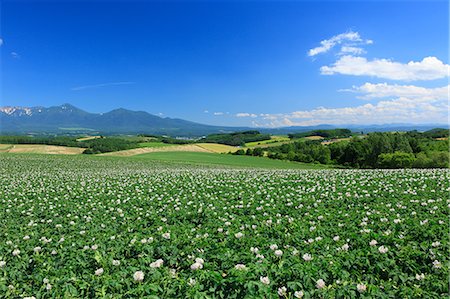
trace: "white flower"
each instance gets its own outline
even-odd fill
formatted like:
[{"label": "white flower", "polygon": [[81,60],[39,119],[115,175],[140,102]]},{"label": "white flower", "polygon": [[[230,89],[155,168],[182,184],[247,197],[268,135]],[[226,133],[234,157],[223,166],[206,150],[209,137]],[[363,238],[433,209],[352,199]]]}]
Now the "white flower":
[{"label": "white flower", "polygon": [[380,246],[378,249],[379,252],[383,254],[388,252],[388,248],[384,246]]},{"label": "white flower", "polygon": [[434,260],[433,263],[433,268],[434,268],[438,269],[442,267],[442,265],[440,261],[436,260]]},{"label": "white flower", "polygon": [[56,250],[52,250],[51,254],[54,255],[58,254],[57,253],[57,251]]},{"label": "white flower", "polygon": [[91,246],[92,251],[93,250],[97,250],[98,249],[98,245],[96,244],[95,244]]},{"label": "white flower", "polygon": [[171,236],[170,233],[165,233],[161,235],[163,236],[162,237],[168,240],[172,237]]},{"label": "white flower", "polygon": [[316,287],[319,289],[321,289],[325,287],[326,285],[326,284],[323,279],[320,279],[316,281]]},{"label": "white flower", "polygon": [[357,288],[358,292],[362,293],[366,291],[367,290],[367,286],[363,284],[357,284]]},{"label": "white flower", "polygon": [[375,246],[379,243],[375,240],[371,240],[369,243],[370,246]]},{"label": "white flower", "polygon": [[203,268],[203,264],[201,263],[196,262],[194,263],[189,267],[193,270],[198,270]]},{"label": "white flower", "polygon": [[258,254],[259,249],[256,247],[251,247],[250,250],[251,252],[256,254],[257,252]]},{"label": "white flower", "polygon": [[104,272],[103,268],[100,268],[95,271],[95,275],[97,275],[98,276],[103,274]]},{"label": "white flower", "polygon": [[204,260],[201,258],[195,258],[195,262],[199,263],[203,265],[204,264]]},{"label": "white flower", "polygon": [[334,236],[333,239],[335,241],[339,241],[340,237],[338,236]]},{"label": "white flower", "polygon": [[46,290],[48,290],[48,291],[52,289],[52,285],[50,284],[46,284]]},{"label": "white flower", "polygon": [[28,240],[31,238],[27,235],[23,237],[23,240]]},{"label": "white flower", "polygon": [[162,259],[160,259],[156,260],[157,261],[151,263],[150,266],[152,268],[158,268],[162,266],[164,262]]},{"label": "white flower", "polygon": [[191,287],[192,286],[196,284],[196,280],[192,278],[190,278],[188,283]]},{"label": "white flower", "polygon": [[13,256],[18,256],[20,254],[20,250],[19,249],[15,249],[12,253]]},{"label": "white flower", "polygon": [[243,233],[239,232],[235,234],[235,237],[239,239],[243,237]]},{"label": "white flower", "polygon": [[281,257],[283,255],[283,251],[281,250],[275,250],[274,253],[277,257]]},{"label": "white flower", "polygon": [[112,264],[115,266],[119,266],[120,265],[120,261],[118,260],[112,260]]},{"label": "white flower", "polygon": [[138,282],[142,282],[144,280],[144,276],[145,276],[143,271],[136,271],[133,275],[133,279]]},{"label": "white flower", "polygon": [[247,267],[243,264],[236,264],[234,268],[237,270],[245,270],[246,268]]},{"label": "white flower", "polygon": [[33,249],[33,250],[35,253],[39,253],[42,249],[42,248],[38,246]]},{"label": "white flower", "polygon": [[279,296],[285,296],[287,292],[287,288],[284,286],[277,289],[279,290],[277,292]]},{"label": "white flower", "polygon": [[266,285],[269,285],[270,284],[270,280],[267,276],[265,277],[260,276],[260,282]]},{"label": "white flower", "polygon": [[271,244],[273,245],[270,245],[270,249],[273,250],[279,249],[277,248],[279,247],[275,244]]},{"label": "white flower", "polygon": [[2,268],[6,265],[6,261],[1,260],[0,263],[0,268]]},{"label": "white flower", "polygon": [[437,247],[441,245],[442,244],[438,241],[434,242],[432,244],[433,247]]},{"label": "white flower", "polygon": [[301,257],[306,261],[311,261],[313,259],[311,255],[311,254],[306,253]]},{"label": "white flower", "polygon": [[294,297],[297,298],[302,298],[304,295],[303,291],[297,291],[295,292],[294,293]]},{"label": "white flower", "polygon": [[420,280],[418,281],[425,279],[425,275],[422,273],[420,274],[416,274],[415,276],[416,280]]},{"label": "white flower", "polygon": [[48,278],[44,278],[43,281],[44,284],[48,284],[49,283],[49,279]]},{"label": "white flower", "polygon": [[350,246],[346,243],[347,244],[342,245],[341,249],[345,251],[348,251],[349,247]]},{"label": "white flower", "polygon": [[221,233],[223,232],[223,227],[222,229],[221,227],[216,230]]}]

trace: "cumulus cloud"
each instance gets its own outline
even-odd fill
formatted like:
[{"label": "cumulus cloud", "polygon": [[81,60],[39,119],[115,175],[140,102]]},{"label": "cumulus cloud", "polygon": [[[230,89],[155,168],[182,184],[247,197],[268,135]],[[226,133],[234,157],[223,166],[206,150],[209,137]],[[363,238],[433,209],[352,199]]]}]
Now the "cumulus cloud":
[{"label": "cumulus cloud", "polygon": [[237,112],[236,117],[247,117],[256,118],[257,116],[256,114],[250,113],[238,113]]},{"label": "cumulus cloud", "polygon": [[294,126],[304,126],[324,124],[344,125],[349,124],[375,124],[398,123],[447,123],[449,115],[449,91],[450,85],[436,88],[428,88],[411,85],[404,85],[381,83],[366,83],[360,86],[354,86],[352,89],[342,90],[362,94],[362,98],[369,100],[378,99],[377,103],[367,103],[351,107],[339,107],[335,108],[323,107],[319,107],[309,110],[301,110],[288,113],[271,113],[259,114],[257,119],[253,121],[253,126],[271,127]]},{"label": "cumulus cloud", "polygon": [[380,59],[368,60],[364,57],[357,57],[350,55],[341,56],[332,66],[324,66],[320,68],[321,73],[325,75],[342,74],[360,76],[369,76],[387,79],[396,80],[412,81],[421,80],[433,80],[448,77],[449,65],[445,64],[436,57],[426,57],[421,61],[411,61],[405,64],[387,59]]},{"label": "cumulus cloud", "polygon": [[419,101],[405,97],[401,97],[393,100],[384,100],[374,104],[369,103],[353,107],[328,108],[324,107],[320,107],[310,110],[303,110],[285,114],[271,114],[269,118],[264,117],[258,123],[259,126],[279,127],[282,126],[302,126],[324,124],[333,124],[337,125],[350,124],[368,124],[405,123],[446,123],[448,119],[448,114],[449,106],[447,101],[437,101],[433,102],[425,101]]},{"label": "cumulus cloud", "polygon": [[374,84],[372,83],[366,83],[360,86],[354,86],[350,89],[344,89],[339,91],[346,91],[358,93],[363,94],[357,98],[369,100],[378,98],[399,97],[405,97],[411,99],[415,99],[424,101],[428,101],[441,100],[448,99],[448,96],[450,85],[434,88],[428,88],[412,85],[404,85],[381,83]]}]

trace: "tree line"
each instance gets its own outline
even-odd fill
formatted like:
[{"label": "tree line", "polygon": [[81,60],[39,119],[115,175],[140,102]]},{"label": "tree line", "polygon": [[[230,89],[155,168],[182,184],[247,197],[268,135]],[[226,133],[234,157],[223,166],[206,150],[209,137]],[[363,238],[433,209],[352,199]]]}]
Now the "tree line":
[{"label": "tree line", "polygon": [[245,131],[232,133],[214,134],[209,135],[206,137],[199,140],[199,142],[210,143],[216,143],[228,145],[233,146],[244,146],[246,143],[259,141],[270,140],[271,138],[270,134],[262,134],[258,131],[254,130],[248,130],[250,131]]},{"label": "tree line", "polygon": [[[436,129],[422,133],[415,131],[403,133],[377,132],[362,136],[353,137],[350,141],[342,141],[329,144],[322,144],[321,141],[302,140],[277,146],[270,147],[238,150],[235,154],[241,155],[265,156],[274,159],[288,160],[309,163],[332,164],[355,168],[449,168],[449,151],[448,130],[442,129]],[[436,140],[436,138],[448,138],[443,140]]]}]

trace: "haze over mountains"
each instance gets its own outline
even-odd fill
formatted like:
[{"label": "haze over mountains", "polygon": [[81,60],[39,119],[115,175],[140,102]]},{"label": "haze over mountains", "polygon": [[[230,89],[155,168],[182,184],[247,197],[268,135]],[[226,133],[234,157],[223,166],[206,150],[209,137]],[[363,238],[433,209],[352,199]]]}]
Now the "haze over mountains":
[{"label": "haze over mountains", "polygon": [[[0,133],[7,134],[27,134],[31,133],[38,134],[78,134],[82,133],[99,134],[137,134],[142,133],[159,135],[182,136],[191,137],[223,132],[231,132],[252,129],[248,127],[232,127],[207,125],[175,118],[161,117],[142,111],[133,111],[121,108],[104,113],[89,113],[70,104],[64,104],[59,106],[45,107],[0,107]],[[324,124],[316,126],[271,128],[258,128],[261,132],[276,134],[282,134],[319,129],[343,127],[358,131],[398,131],[417,130],[422,131],[437,127],[448,127],[448,124],[428,124],[424,125],[404,124],[370,125],[343,125],[337,126]]]}]

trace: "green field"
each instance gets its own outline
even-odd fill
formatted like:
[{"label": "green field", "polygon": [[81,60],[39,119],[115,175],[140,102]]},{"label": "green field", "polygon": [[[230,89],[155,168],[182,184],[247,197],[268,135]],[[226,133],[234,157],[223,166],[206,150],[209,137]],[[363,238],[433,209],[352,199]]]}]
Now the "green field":
[{"label": "green field", "polygon": [[[208,162],[204,165],[155,161],[151,155],[135,158],[53,155],[0,154],[0,237],[0,298],[199,298],[230,299],[259,298],[264,299],[331,298],[448,298],[449,257],[448,220],[449,171],[443,169],[407,170],[370,170],[336,169],[327,170],[263,169],[214,166],[216,155],[181,159]],[[176,162],[176,154],[160,157]],[[252,165],[262,165],[264,158]]]},{"label": "green field", "polygon": [[130,157],[132,159],[169,162],[195,164],[212,165],[234,166],[237,167],[249,167],[275,169],[323,169],[330,168],[330,166],[315,164],[311,164],[269,159],[261,157],[243,156],[238,156],[225,154],[190,152],[156,152],[152,153],[144,154]]},{"label": "green field", "polygon": [[286,136],[271,136],[271,139],[269,140],[258,141],[254,142],[250,142],[245,144],[246,147],[252,147],[267,146],[271,146],[280,145],[284,143],[289,142],[292,140]]}]

